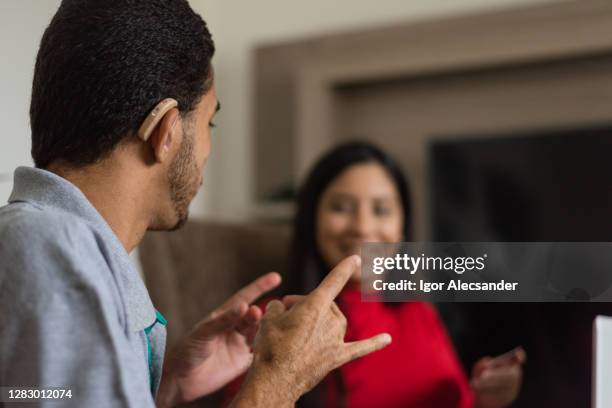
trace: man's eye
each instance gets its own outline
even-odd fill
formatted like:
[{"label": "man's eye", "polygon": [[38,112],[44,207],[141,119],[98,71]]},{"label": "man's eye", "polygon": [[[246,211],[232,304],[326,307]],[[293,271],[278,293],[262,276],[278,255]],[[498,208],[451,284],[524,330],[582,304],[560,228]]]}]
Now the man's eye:
[{"label": "man's eye", "polygon": [[212,121],[210,123],[209,121],[209,126],[210,128],[214,128],[216,127],[216,123],[215,125]]}]

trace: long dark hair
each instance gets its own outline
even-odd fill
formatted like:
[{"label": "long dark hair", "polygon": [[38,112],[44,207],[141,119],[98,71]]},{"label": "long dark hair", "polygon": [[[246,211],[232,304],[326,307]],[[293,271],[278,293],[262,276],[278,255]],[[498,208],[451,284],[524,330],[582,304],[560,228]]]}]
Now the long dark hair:
[{"label": "long dark hair", "polygon": [[298,192],[296,213],[294,221],[292,242],[290,247],[289,268],[289,275],[286,280],[285,293],[304,294],[313,290],[330,270],[323,260],[316,243],[316,216],[322,194],[335,178],[352,165],[366,163],[378,163],[388,172],[399,194],[404,215],[403,240],[407,241],[411,240],[411,201],[409,185],[400,168],[392,157],[371,143],[363,142],[349,142],[336,147],[321,158],[312,169]]},{"label": "long dark hair", "polygon": [[[411,203],[409,186],[399,166],[388,154],[372,144],[365,142],[350,142],[338,146],[326,154],[315,164],[298,193],[296,214],[294,220],[293,237],[290,252],[288,275],[283,291],[288,294],[305,294],[314,289],[329,271],[329,266],[324,263],[316,242],[316,216],[322,194],[335,178],[351,165],[366,163],[376,163],[381,165],[387,172],[393,181],[399,194],[404,215],[403,240],[407,241],[411,239]],[[304,395],[297,403],[297,407],[319,407],[324,405],[325,390],[322,382],[310,392]],[[339,370],[335,370],[333,378],[338,386],[340,406],[346,406],[346,394]]]}]

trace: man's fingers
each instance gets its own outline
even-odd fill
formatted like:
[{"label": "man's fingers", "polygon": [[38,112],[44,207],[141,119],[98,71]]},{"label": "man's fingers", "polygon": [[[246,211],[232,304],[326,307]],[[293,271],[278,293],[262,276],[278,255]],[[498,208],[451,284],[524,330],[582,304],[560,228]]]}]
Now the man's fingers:
[{"label": "man's fingers", "polygon": [[218,334],[234,328],[239,324],[245,311],[243,309],[244,303],[239,306],[222,312],[213,312],[209,318],[198,324],[195,328],[193,333],[196,337],[200,337],[204,338]]},{"label": "man's fingers", "polygon": [[297,303],[305,299],[306,297],[307,296],[299,295],[288,295],[283,297],[282,301],[286,308],[289,309]]},{"label": "man's fingers", "polygon": [[264,319],[271,318],[275,317],[283,313],[286,309],[284,305],[281,301],[275,299],[271,301],[267,304],[265,313],[263,317]]},{"label": "man's fingers", "polygon": [[321,306],[331,303],[344,287],[355,270],[361,266],[361,258],[357,255],[353,255],[343,260],[327,275],[317,288],[313,290],[306,301],[310,301]]},{"label": "man's fingers", "polygon": [[251,305],[246,313],[242,317],[236,328],[238,332],[248,337],[253,330],[257,330],[260,321],[262,316],[262,310],[257,306]]},{"label": "man's fingers", "polygon": [[257,306],[252,305],[241,321],[236,330],[243,335],[246,339],[249,345],[253,343],[257,332],[259,328],[260,322],[263,314],[260,308]]},{"label": "man's fingers", "polygon": [[392,340],[391,336],[387,333],[383,333],[367,339],[348,343],[345,343],[345,351],[342,357],[339,366],[349,362],[383,348],[390,344]]},{"label": "man's fingers", "polygon": [[258,298],[265,293],[277,287],[281,282],[281,276],[275,272],[270,272],[260,277],[237,292],[226,301],[221,308],[226,309],[232,308],[237,302],[245,302],[249,304],[253,303]]}]

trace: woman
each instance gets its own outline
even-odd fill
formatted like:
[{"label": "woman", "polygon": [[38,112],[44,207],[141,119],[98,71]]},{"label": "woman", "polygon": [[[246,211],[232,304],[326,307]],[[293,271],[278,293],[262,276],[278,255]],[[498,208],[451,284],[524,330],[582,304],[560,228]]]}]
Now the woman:
[{"label": "woman", "polygon": [[[362,302],[359,287],[360,275],[357,271],[336,300],[347,319],[346,342],[366,338],[381,332],[389,332],[394,340],[389,347],[338,368],[298,402],[298,406],[319,407],[364,407],[501,408],[515,400],[520,385],[521,365],[525,357],[522,349],[496,359],[484,358],[475,365],[470,386],[444,328],[433,306],[420,302],[391,303]],[[291,264],[284,292],[302,294],[313,290],[332,267],[345,257],[359,252],[363,242],[397,242],[411,240],[411,205],[408,185],[396,163],[385,153],[371,144],[350,143],[338,147],[327,154],[316,164],[299,192],[291,253]]]}]

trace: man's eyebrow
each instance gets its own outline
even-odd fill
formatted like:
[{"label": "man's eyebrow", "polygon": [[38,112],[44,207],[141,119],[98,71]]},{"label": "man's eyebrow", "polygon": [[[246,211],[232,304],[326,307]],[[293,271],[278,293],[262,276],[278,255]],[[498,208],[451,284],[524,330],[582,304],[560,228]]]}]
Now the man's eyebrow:
[{"label": "man's eyebrow", "polygon": [[220,111],[221,107],[221,105],[219,101],[217,101],[217,104],[215,109],[215,113],[219,111]]}]

